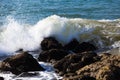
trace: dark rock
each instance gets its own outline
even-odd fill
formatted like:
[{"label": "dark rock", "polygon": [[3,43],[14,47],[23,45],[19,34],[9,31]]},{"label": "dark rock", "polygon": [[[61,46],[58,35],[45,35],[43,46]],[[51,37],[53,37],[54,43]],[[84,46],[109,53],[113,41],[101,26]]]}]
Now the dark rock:
[{"label": "dark rock", "polygon": [[84,52],[79,54],[83,55],[82,56],[81,61],[84,62],[85,65],[87,65],[94,62],[98,60],[98,59],[95,58],[98,57],[96,53],[92,52]]},{"label": "dark rock", "polygon": [[15,50],[15,53],[20,53],[24,51],[21,47],[20,50],[19,48],[16,52]]},{"label": "dark rock", "polygon": [[93,51],[97,49],[97,47],[96,47],[92,44],[91,44],[88,42],[84,42],[80,44],[73,50],[73,51],[77,53],[79,53],[87,51]]},{"label": "dark rock", "polygon": [[103,67],[99,70],[97,76],[96,74],[96,79],[103,80],[120,80],[120,67],[119,67],[112,65],[107,65],[109,66],[105,66]]},{"label": "dark rock", "polygon": [[77,75],[85,75],[97,78],[99,80],[99,79],[102,80],[119,80],[120,77],[117,76],[120,76],[120,56],[116,55],[106,54],[107,53],[103,54],[100,54],[100,60],[96,62],[89,65],[85,66],[82,68],[76,71]]},{"label": "dark rock", "polygon": [[61,49],[53,49],[46,51],[42,51],[39,56],[38,59],[39,61],[50,62],[52,61],[52,63],[55,59],[55,61],[59,60],[63,58],[67,55],[70,54],[66,51]]},{"label": "dark rock", "polygon": [[76,76],[76,73],[67,73],[66,75],[65,73],[63,77],[69,77]]},{"label": "dark rock", "polygon": [[4,80],[4,78],[2,77],[0,77],[0,80]]},{"label": "dark rock", "polygon": [[0,70],[5,71],[11,71],[12,73],[17,75],[18,74],[23,73],[21,72],[34,71],[43,71],[44,70],[39,64],[33,57],[33,56],[28,53],[28,52],[25,52],[18,54],[10,57],[4,60],[3,59],[3,63],[2,61],[0,65]]},{"label": "dark rock", "polygon": [[65,73],[61,71],[60,73],[59,71],[59,76],[63,76]]},{"label": "dark rock", "polygon": [[54,68],[55,68],[59,71],[57,72],[62,71],[66,71],[68,66],[70,66],[71,63],[76,61],[73,59],[73,57],[76,58],[77,62],[76,63],[79,61],[80,61],[81,56],[79,54],[77,57],[77,54],[70,54],[68,55],[64,58],[60,60],[54,64]]},{"label": "dark rock", "polygon": [[79,47],[79,42],[75,39],[73,39],[73,40],[69,42],[69,43],[64,46],[64,49],[67,50],[72,50],[73,51],[78,45]]},{"label": "dark rock", "polygon": [[87,76],[83,76],[80,80],[97,80],[93,77]]},{"label": "dark rock", "polygon": [[53,37],[47,37],[49,38],[44,38],[44,39],[41,43],[41,49],[44,50],[57,49],[61,49],[62,47],[62,45]]},{"label": "dark rock", "polygon": [[63,78],[63,80],[97,80],[93,77],[92,77],[84,75],[75,75],[77,76],[66,77],[68,78]]},{"label": "dark rock", "polygon": [[68,55],[64,58],[60,60],[54,64],[54,68],[57,69],[58,72],[61,71],[64,73],[71,73],[72,72],[73,73],[77,71],[79,69],[85,66],[86,65],[93,63],[96,61],[96,60],[93,58],[97,56],[96,53],[88,52],[83,52],[85,53],[77,54],[70,54]]}]

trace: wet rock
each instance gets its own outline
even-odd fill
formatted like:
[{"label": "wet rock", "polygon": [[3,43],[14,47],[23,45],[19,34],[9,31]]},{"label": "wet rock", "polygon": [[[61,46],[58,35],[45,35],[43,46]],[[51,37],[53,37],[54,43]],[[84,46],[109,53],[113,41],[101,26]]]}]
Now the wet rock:
[{"label": "wet rock", "polygon": [[63,76],[65,73],[61,71],[60,73],[59,71],[59,76]]},{"label": "wet rock", "polygon": [[[70,65],[72,62],[76,62],[77,63],[78,61],[80,61],[80,58],[81,56],[80,55],[77,56],[76,54],[70,54],[68,55],[66,57],[60,60],[54,64],[54,68],[56,68],[58,70],[58,72],[63,71],[65,73],[67,71],[68,66],[70,66]],[[74,59],[76,59],[74,60]],[[77,60],[75,61],[75,60]],[[73,58],[74,58],[74,59]],[[76,61],[77,61],[77,62]]]},{"label": "wet rock", "polygon": [[87,51],[93,51],[97,49],[97,47],[96,47],[92,44],[91,44],[88,42],[84,42],[80,44],[73,50],[73,51],[77,53],[79,53]]},{"label": "wet rock", "polygon": [[75,39],[73,39],[73,40],[69,42],[69,43],[64,46],[64,49],[67,50],[72,50],[73,51],[78,45],[79,47],[79,42]]},{"label": "wet rock", "polygon": [[21,47],[20,50],[19,48],[16,52],[15,50],[15,53],[20,53],[24,51]]},{"label": "wet rock", "polygon": [[67,77],[65,78],[70,77],[76,76],[76,73],[67,73],[66,75],[65,73],[63,77]]},{"label": "wet rock", "polygon": [[93,58],[97,56],[96,53],[90,52],[83,52],[85,53],[75,54],[70,54],[68,55],[64,58],[60,60],[54,64],[54,68],[57,69],[58,72],[62,72],[61,71],[65,74],[67,73],[71,73],[72,72],[73,73],[77,70],[85,66],[86,65],[93,63],[96,61],[96,60]]},{"label": "wet rock", "polygon": [[23,72],[23,73],[18,76],[20,77],[35,77],[40,75],[39,72]]},{"label": "wet rock", "polygon": [[0,77],[0,80],[4,80],[4,78],[2,77]]},{"label": "wet rock", "polygon": [[105,66],[103,67],[99,70],[97,76],[96,74],[96,79],[105,80],[120,80],[120,67],[119,67],[112,65],[107,65],[109,66]]},{"label": "wet rock", "polygon": [[41,44],[41,49],[44,50],[57,49],[61,49],[62,47],[62,45],[53,37],[46,37],[48,38],[43,38],[45,39],[41,42],[40,46]]},{"label": "wet rock", "polygon": [[50,62],[56,61],[61,59],[65,57],[65,56],[69,54],[67,51],[60,49],[50,49],[52,50],[43,51],[41,52],[38,58],[39,61]]},{"label": "wet rock", "polygon": [[63,80],[97,80],[93,77],[92,77],[84,75],[75,75],[77,76],[73,76],[68,78],[63,78]]},{"label": "wet rock", "polygon": [[12,73],[17,75],[23,72],[32,71],[43,71],[44,70],[39,64],[33,57],[32,55],[31,55],[27,52],[22,52],[22,53],[12,56],[4,60],[3,59],[3,63],[2,61],[0,65],[0,70],[5,71],[11,71]]},{"label": "wet rock", "polygon": [[[112,79],[112,80],[120,80],[116,78],[115,74],[116,75],[116,72],[118,76],[120,76],[119,72],[116,71],[119,71],[119,68],[120,68],[120,56],[117,55],[111,55],[111,54],[102,54],[100,55],[100,60],[94,63],[92,63],[93,64],[87,65],[82,68],[76,71],[77,75],[86,75],[97,78],[99,80],[99,79],[102,79],[102,80],[111,80]],[[108,77],[112,76],[111,79],[108,78]],[[109,66],[109,65],[112,65],[112,66]],[[113,66],[116,66],[116,67],[113,67]],[[115,78],[112,78],[112,77],[115,77]],[[106,76],[108,76],[107,78]],[[107,68],[106,67],[107,67]]]}]

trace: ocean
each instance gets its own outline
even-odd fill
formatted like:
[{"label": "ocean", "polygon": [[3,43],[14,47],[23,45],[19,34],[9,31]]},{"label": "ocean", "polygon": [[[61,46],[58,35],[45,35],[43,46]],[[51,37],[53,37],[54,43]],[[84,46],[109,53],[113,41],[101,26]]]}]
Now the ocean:
[{"label": "ocean", "polygon": [[[80,42],[84,42],[85,41],[90,42],[97,46],[100,50],[111,49],[117,49],[116,53],[119,54],[120,42],[120,0],[0,0],[0,57],[13,55],[15,51],[21,48],[31,51],[33,50],[40,49],[40,42],[46,37],[52,36],[54,37],[60,42],[64,45],[71,41],[71,40],[75,38],[76,39]],[[58,77],[54,72],[50,71],[46,72],[42,72],[42,74],[44,73],[45,75],[41,77],[41,80],[44,80],[46,77],[46,75],[49,76],[46,80],[50,80],[56,78],[56,76]],[[11,74],[7,75],[9,74],[4,75],[3,73],[3,76],[9,76],[9,77],[5,79],[7,80],[11,79]],[[25,78],[21,78],[25,80],[27,79]],[[19,77],[14,78],[15,79]]]},{"label": "ocean", "polygon": [[52,15],[57,15],[61,17],[73,18],[77,18],[94,19],[98,19],[96,20],[103,19],[118,19],[120,16],[120,8],[119,3],[120,5],[120,0],[26,0],[28,1],[22,0],[1,0],[0,3],[0,23],[3,24],[4,24],[7,17],[10,16],[19,22],[27,24],[35,24],[40,21],[40,20]]}]

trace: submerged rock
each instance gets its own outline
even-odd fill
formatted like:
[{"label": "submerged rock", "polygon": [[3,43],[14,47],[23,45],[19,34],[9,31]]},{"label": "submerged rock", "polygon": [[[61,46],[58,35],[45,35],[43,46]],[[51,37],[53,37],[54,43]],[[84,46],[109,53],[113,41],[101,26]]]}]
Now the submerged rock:
[{"label": "submerged rock", "polygon": [[57,61],[63,58],[67,55],[70,54],[66,51],[61,49],[50,49],[52,50],[43,51],[41,52],[38,58],[39,61],[49,62],[53,60],[56,61]]},{"label": "submerged rock", "polygon": [[12,73],[17,75],[18,74],[23,73],[21,72],[34,71],[43,71],[44,70],[39,64],[33,57],[32,55],[27,52],[22,52],[22,53],[12,56],[4,60],[3,59],[3,63],[2,61],[0,65],[0,70],[5,71],[11,71]]},{"label": "submerged rock", "polygon": [[61,72],[64,74],[71,73],[71,72],[74,73],[79,69],[85,66],[86,65],[93,63],[97,60],[96,59],[95,57],[97,56],[96,53],[90,52],[83,52],[85,53],[75,54],[70,54],[68,55],[64,58],[60,60],[54,64],[54,67],[58,73]]},{"label": "submerged rock", "polygon": [[62,44],[61,44],[53,37],[46,37],[48,38],[43,38],[45,39],[41,42],[40,46],[41,44],[41,49],[44,50],[57,49],[61,49],[62,48]]}]

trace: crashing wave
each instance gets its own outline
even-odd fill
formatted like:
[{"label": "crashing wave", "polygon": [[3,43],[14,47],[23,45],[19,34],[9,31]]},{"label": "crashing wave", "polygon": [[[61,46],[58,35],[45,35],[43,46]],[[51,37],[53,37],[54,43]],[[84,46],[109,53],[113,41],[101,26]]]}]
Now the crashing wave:
[{"label": "crashing wave", "polygon": [[12,19],[14,18],[8,18],[7,24],[4,24],[4,25],[0,27],[0,53],[2,54],[9,53],[9,54],[21,48],[25,49],[26,50],[34,50],[40,48],[40,43],[43,39],[45,37],[51,36],[55,37],[58,41],[62,43],[63,45],[69,42],[73,39],[75,38],[76,39],[80,42],[83,42],[88,41],[94,44],[98,47],[101,48],[112,47],[117,48],[115,47],[120,47],[120,21],[119,19],[113,20],[93,20],[78,18],[70,18],[61,17],[56,15],[52,15],[40,21],[34,25],[22,24],[18,23],[17,20]]}]

